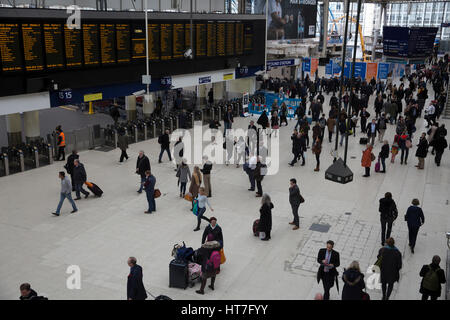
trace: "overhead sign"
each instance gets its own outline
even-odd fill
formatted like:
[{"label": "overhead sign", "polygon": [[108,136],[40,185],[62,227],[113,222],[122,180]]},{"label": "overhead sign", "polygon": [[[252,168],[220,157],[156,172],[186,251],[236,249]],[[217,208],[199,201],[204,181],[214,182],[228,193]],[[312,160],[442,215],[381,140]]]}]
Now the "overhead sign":
[{"label": "overhead sign", "polygon": [[401,27],[383,26],[383,54],[389,56],[404,57],[408,57],[409,27]]},{"label": "overhead sign", "polygon": [[293,66],[297,64],[296,61],[296,59],[286,59],[282,60],[275,60],[267,61],[267,67],[270,68],[286,66]]},{"label": "overhead sign", "polygon": [[89,102],[93,101],[102,100],[103,96],[102,93],[94,93],[92,94],[88,94],[84,95],[84,102]]},{"label": "overhead sign", "polygon": [[233,80],[234,78],[234,73],[228,73],[223,75],[223,79],[224,81],[229,80]]},{"label": "overhead sign", "polygon": [[211,81],[211,76],[208,76],[204,77],[200,77],[199,80],[199,84],[201,84],[210,83]]},{"label": "overhead sign", "polygon": [[432,53],[435,39],[438,28],[436,27],[422,27],[420,28],[410,28],[409,40],[408,45],[408,57],[414,58],[423,57],[429,57]]}]

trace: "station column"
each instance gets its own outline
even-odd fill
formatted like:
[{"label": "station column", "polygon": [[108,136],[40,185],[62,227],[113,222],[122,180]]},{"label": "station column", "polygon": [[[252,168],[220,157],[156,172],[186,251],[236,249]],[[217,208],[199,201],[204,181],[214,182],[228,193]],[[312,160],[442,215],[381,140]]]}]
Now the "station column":
[{"label": "station column", "polygon": [[21,143],[22,141],[22,124],[21,117],[19,113],[13,113],[15,114],[10,114],[6,115],[6,122],[7,130],[8,142],[9,146],[15,146]]},{"label": "station column", "polygon": [[217,102],[223,99],[224,99],[224,88],[225,84],[222,80],[221,82],[213,83],[213,91],[214,101]]},{"label": "station column", "polygon": [[328,22],[329,4],[329,0],[324,0],[323,3],[323,22],[322,20],[323,28],[323,44],[321,56],[324,58],[328,57],[327,56],[327,46],[328,26]]},{"label": "station column", "polygon": [[144,118],[148,118],[154,112],[155,108],[155,94],[153,93],[148,94],[150,95],[144,95],[143,104],[143,114]]},{"label": "station column", "polygon": [[130,120],[135,120],[136,118],[136,96],[132,95],[125,97],[125,106],[127,114],[127,119]]},{"label": "station column", "polygon": [[39,111],[34,111],[24,112],[24,126],[26,141],[28,143],[32,142],[37,141],[40,139],[40,126]]},{"label": "station column", "polygon": [[197,88],[198,103],[198,107],[201,107],[206,105],[207,103],[207,86],[205,85],[198,85]]}]

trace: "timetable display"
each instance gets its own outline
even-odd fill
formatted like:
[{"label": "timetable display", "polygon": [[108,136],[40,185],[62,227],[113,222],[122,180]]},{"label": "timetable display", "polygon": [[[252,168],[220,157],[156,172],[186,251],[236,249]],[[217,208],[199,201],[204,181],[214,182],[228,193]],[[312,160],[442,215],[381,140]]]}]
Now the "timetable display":
[{"label": "timetable display", "polygon": [[126,63],[131,61],[131,54],[130,43],[131,39],[130,30],[130,25],[126,24],[116,24],[116,45],[117,63]]},{"label": "timetable display", "polygon": [[185,42],[184,25],[182,24],[174,24],[173,27],[173,43],[172,47],[173,49],[173,53],[172,55],[173,59],[178,59],[183,58],[184,53],[186,46],[185,47]]},{"label": "timetable display", "polygon": [[84,59],[84,64],[87,66],[95,66],[99,65],[100,61],[99,35],[98,25],[94,24],[83,24],[82,29],[83,27],[83,37]]},{"label": "timetable display", "polygon": [[5,24],[1,23],[0,26],[0,52],[2,72],[3,71],[7,72],[12,71],[19,71],[23,70],[23,64],[22,55],[19,43],[19,34],[20,32],[18,24]]},{"label": "timetable display", "polygon": [[152,61],[158,61],[160,58],[160,28],[159,24],[148,24],[148,36],[149,60]]},{"label": "timetable display", "polygon": [[207,55],[208,57],[212,57],[216,56],[216,26],[214,22],[208,22],[207,25]]},{"label": "timetable display", "polygon": [[239,22],[240,23],[236,23],[235,42],[235,54],[238,55],[242,55],[243,53],[243,43],[244,31],[244,27],[243,23]]},{"label": "timetable display", "polygon": [[248,24],[245,24],[244,29],[244,52],[247,53],[251,52],[253,48],[253,29],[252,25]]},{"label": "timetable display", "polygon": [[46,61],[46,69],[52,69],[63,68],[64,66],[63,40],[62,28],[61,24],[43,24],[44,40],[44,45]]},{"label": "timetable display", "polygon": [[226,40],[226,55],[230,56],[235,54],[235,23],[233,22],[227,22],[227,26],[226,35],[227,33]]},{"label": "timetable display", "polygon": [[145,30],[144,32],[145,28],[142,26],[134,26],[133,28],[132,43],[132,55],[133,59],[141,59],[146,57]]},{"label": "timetable display", "polygon": [[[185,50],[189,49],[191,46],[191,25],[189,24],[185,24]],[[192,33],[193,33],[192,38],[192,50],[194,54],[195,42],[195,28],[194,26]]]},{"label": "timetable display", "polygon": [[82,57],[83,51],[82,44],[81,29],[69,29],[65,23],[64,27],[64,31],[66,64],[67,68],[82,67]]},{"label": "timetable display", "polygon": [[224,22],[220,22],[218,23],[217,24],[217,30],[216,34],[217,42],[216,46],[217,50],[217,55],[220,56],[225,56],[226,54],[226,23]]},{"label": "timetable display", "polygon": [[25,67],[26,71],[38,71],[44,69],[44,62],[42,48],[42,41],[41,24],[22,24],[22,34],[24,55]]},{"label": "timetable display", "polygon": [[206,24],[202,23],[194,25],[196,26],[196,53],[196,57],[205,57],[207,53],[207,33]]},{"label": "timetable display", "polygon": [[161,37],[160,41],[161,55],[161,60],[168,60],[172,59],[172,52],[173,30],[173,24],[161,24]]},{"label": "timetable display", "polygon": [[100,36],[101,58],[101,62],[103,65],[114,64],[116,63],[116,49],[115,24],[100,24]]}]

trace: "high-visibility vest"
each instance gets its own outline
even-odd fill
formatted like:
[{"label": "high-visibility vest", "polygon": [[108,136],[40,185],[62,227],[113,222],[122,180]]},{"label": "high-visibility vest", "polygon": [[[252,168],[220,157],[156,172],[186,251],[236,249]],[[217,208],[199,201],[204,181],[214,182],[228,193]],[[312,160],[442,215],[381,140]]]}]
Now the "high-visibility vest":
[{"label": "high-visibility vest", "polygon": [[65,145],[65,136],[64,132],[60,132],[59,136],[61,137],[61,141],[59,145],[57,146],[64,147]]}]

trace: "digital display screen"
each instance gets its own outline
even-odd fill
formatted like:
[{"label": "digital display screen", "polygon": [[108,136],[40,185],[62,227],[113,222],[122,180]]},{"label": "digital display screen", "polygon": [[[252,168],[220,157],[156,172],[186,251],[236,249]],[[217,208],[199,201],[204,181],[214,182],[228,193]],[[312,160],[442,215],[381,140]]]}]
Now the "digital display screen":
[{"label": "digital display screen", "polygon": [[85,66],[95,66],[99,65],[100,61],[100,54],[99,37],[98,24],[82,24],[83,34],[83,40],[84,58],[84,62]]},{"label": "digital display screen", "polygon": [[133,26],[132,35],[132,58],[136,60],[137,59],[141,59],[146,57],[145,36],[145,30],[143,26]]},{"label": "digital display screen", "polygon": [[218,23],[217,24],[217,35],[216,33],[217,41],[216,47],[217,49],[217,55],[220,56],[225,56],[226,54],[226,23],[224,22],[220,22]]},{"label": "digital display screen", "polygon": [[178,59],[183,58],[184,53],[185,49],[185,37],[184,24],[173,24],[173,46],[172,44],[173,50],[173,59]]},{"label": "digital display screen", "polygon": [[127,24],[116,24],[116,44],[117,62],[120,63],[126,63],[131,61],[130,40],[131,40],[130,31],[130,26]]},{"label": "digital display screen", "polygon": [[24,58],[26,71],[38,71],[44,69],[44,62],[42,48],[42,41],[41,24],[22,24],[22,34],[24,54]]},{"label": "digital display screen", "polygon": [[101,57],[101,61],[103,65],[114,64],[116,63],[116,45],[115,28],[115,24],[100,24],[100,35]]},{"label": "digital display screen", "polygon": [[243,42],[244,28],[243,23],[239,22],[240,23],[236,23],[235,42],[235,54],[238,55],[242,55],[243,53]]},{"label": "digital display screen", "polygon": [[207,56],[210,57],[214,57],[216,54],[216,26],[214,22],[208,22],[207,27]]},{"label": "digital display screen", "polygon": [[46,65],[47,69],[55,69],[64,67],[63,42],[62,28],[60,24],[43,24],[44,36],[44,41],[46,61]]},{"label": "digital display screen", "polygon": [[69,29],[65,23],[64,28],[65,49],[66,61],[66,66],[69,68],[82,67],[82,54],[83,50],[82,48],[81,29]]},{"label": "digital display screen", "polygon": [[200,24],[196,24],[196,57],[205,57],[207,52],[207,35],[206,24],[202,23],[198,23]]},{"label": "digital display screen", "polygon": [[244,52],[247,53],[251,52],[253,48],[253,29],[252,25],[248,24],[245,24],[244,29]]},{"label": "digital display screen", "polygon": [[226,55],[230,56],[235,54],[235,23],[231,22],[227,22],[226,41]]},{"label": "digital display screen", "polygon": [[160,40],[161,46],[161,60],[168,60],[172,59],[173,29],[173,24],[161,24],[161,42]]},{"label": "digital display screen", "polygon": [[[191,46],[191,25],[189,24],[185,24],[185,50],[189,49]],[[192,50],[194,54],[195,52],[195,25],[192,31],[193,35],[192,36]]]},{"label": "digital display screen", "polygon": [[159,24],[148,24],[148,36],[149,56],[149,60],[152,61],[158,61],[160,58],[160,28]]},{"label": "digital display screen", "polygon": [[0,26],[0,52],[2,72],[3,71],[7,72],[12,71],[19,71],[23,70],[23,66],[22,55],[19,43],[19,24],[6,24],[2,23]]}]

